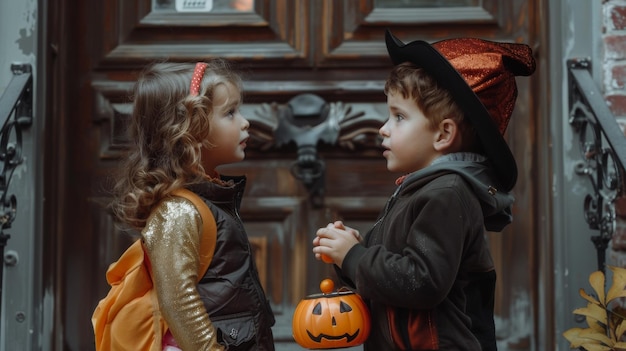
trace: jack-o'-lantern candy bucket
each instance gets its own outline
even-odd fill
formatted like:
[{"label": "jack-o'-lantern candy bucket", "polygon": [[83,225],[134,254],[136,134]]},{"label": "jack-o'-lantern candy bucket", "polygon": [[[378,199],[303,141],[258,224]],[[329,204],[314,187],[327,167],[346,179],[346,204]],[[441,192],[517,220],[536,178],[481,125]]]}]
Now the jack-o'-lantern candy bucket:
[{"label": "jack-o'-lantern candy bucket", "polygon": [[324,279],[320,285],[321,294],[311,294],[300,301],[294,312],[292,324],[294,340],[301,346],[310,349],[329,349],[351,347],[360,345],[368,338],[370,331],[370,315],[366,305],[358,294],[348,290],[341,290],[333,292],[335,283],[330,279]]}]

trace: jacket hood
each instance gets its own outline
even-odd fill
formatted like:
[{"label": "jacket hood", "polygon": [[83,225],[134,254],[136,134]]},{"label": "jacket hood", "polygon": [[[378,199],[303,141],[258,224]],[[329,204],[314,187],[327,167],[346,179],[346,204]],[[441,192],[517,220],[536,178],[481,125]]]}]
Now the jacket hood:
[{"label": "jacket hood", "polygon": [[507,225],[512,222],[512,216],[511,207],[514,201],[514,197],[509,193],[500,191],[494,181],[495,177],[492,170],[486,161],[443,160],[423,169],[410,174],[406,177],[400,187],[406,189],[410,188],[413,183],[420,184],[422,180],[450,173],[455,173],[461,176],[472,188],[476,196],[480,203],[484,219],[484,223],[487,230],[499,232]]}]

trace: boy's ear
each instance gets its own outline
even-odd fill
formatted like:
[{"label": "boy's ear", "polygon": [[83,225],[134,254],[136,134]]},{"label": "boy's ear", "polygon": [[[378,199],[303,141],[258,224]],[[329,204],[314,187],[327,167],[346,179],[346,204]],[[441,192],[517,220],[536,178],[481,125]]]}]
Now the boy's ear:
[{"label": "boy's ear", "polygon": [[460,132],[458,124],[454,121],[452,119],[446,118],[439,123],[438,129],[436,135],[436,139],[433,146],[434,146],[435,150],[445,153],[455,152],[460,146]]}]

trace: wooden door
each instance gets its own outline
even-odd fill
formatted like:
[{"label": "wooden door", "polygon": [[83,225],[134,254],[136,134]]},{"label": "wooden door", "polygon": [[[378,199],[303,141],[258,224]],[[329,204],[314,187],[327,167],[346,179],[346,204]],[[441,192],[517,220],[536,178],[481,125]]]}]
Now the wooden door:
[{"label": "wooden door", "polygon": [[[385,97],[381,91],[390,66],[384,43],[384,28],[390,28],[399,38],[433,40],[465,35],[504,40],[531,41],[528,13],[531,0],[503,2],[495,0],[413,1],[371,0],[214,0],[210,12],[177,12],[174,0],[119,0],[103,1],[53,0],[50,6],[49,25],[50,123],[47,144],[52,151],[46,164],[46,194],[51,200],[46,208],[46,240],[51,249],[46,251],[45,273],[52,277],[56,302],[54,341],[57,349],[83,351],[93,349],[90,317],[98,300],[108,291],[103,273],[131,241],[127,235],[118,232],[103,206],[107,201],[110,171],[119,164],[120,151],[125,150],[124,122],[130,114],[129,92],[138,71],[153,60],[188,61],[193,62],[219,56],[233,60],[245,76],[244,114],[251,122],[252,139],[244,162],[221,169],[224,174],[246,174],[249,180],[241,213],[255,250],[261,278],[276,315],[275,337],[279,350],[297,349],[291,338],[291,314],[302,296],[317,292],[321,278],[335,276],[330,266],[313,259],[310,243],[317,228],[339,218],[364,232],[371,225],[395,186],[396,174],[387,173],[376,132],[386,117]],[[516,209],[517,223],[503,235],[493,235],[494,255],[499,262],[500,279],[497,312],[507,326],[517,298],[513,291],[532,296],[535,288],[530,251],[534,240],[530,234],[534,217],[529,207],[535,198],[528,178],[532,140],[528,140],[533,108],[528,81],[520,83],[520,109],[509,126],[509,137],[521,169],[517,198],[523,205]],[[307,169],[306,163],[296,163],[302,151],[299,138],[311,126],[325,123],[329,112],[341,122],[335,136],[323,138],[309,150],[322,167]],[[277,133],[279,123],[284,123],[289,110],[308,106],[307,98],[322,102],[326,112],[307,115],[306,110],[289,122],[302,130],[291,135]],[[531,335],[522,335],[514,345],[529,343]],[[533,307],[526,305],[527,313],[531,315]]]}]

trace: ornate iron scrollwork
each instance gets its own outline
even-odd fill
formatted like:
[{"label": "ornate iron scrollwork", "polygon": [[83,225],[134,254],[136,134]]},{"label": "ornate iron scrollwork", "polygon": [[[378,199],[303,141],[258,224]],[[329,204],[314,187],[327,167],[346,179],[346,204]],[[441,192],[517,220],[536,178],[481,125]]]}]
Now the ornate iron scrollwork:
[{"label": "ornate iron scrollwork", "polygon": [[575,171],[579,175],[588,177],[592,187],[593,193],[586,195],[583,207],[585,219],[591,229],[600,231],[597,235],[590,237],[597,251],[597,258],[598,270],[604,271],[606,259],[606,250],[615,230],[616,222],[614,204],[615,199],[623,193],[624,170],[623,166],[626,159],[626,141],[614,117],[608,108],[588,71],[590,64],[587,60],[575,61],[569,61],[570,85],[569,99],[570,103],[570,115],[569,122],[579,136],[579,143],[582,159],[576,166]]},{"label": "ornate iron scrollwork", "polygon": [[[25,160],[22,156],[22,130],[31,126],[33,117],[32,112],[33,95],[31,66],[27,64],[13,64],[11,68],[13,75],[12,79],[0,99],[0,118],[2,118],[2,128],[0,132],[0,247],[2,256],[5,261],[4,250],[11,236],[4,231],[10,228],[16,216],[18,200],[15,195],[9,195],[9,188],[14,171]],[[3,279],[3,263],[0,267],[0,285]],[[2,290],[0,286],[0,296],[2,296]]]}]

